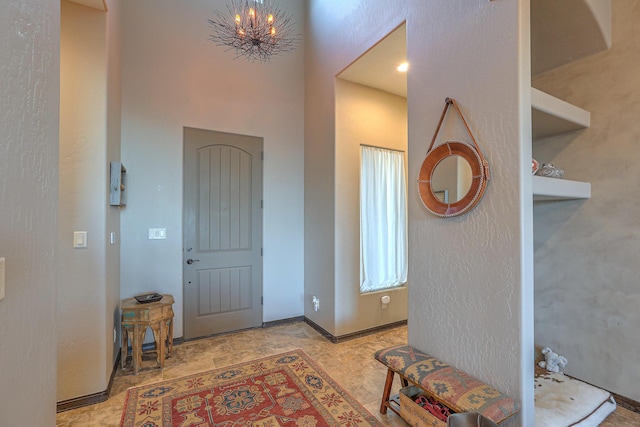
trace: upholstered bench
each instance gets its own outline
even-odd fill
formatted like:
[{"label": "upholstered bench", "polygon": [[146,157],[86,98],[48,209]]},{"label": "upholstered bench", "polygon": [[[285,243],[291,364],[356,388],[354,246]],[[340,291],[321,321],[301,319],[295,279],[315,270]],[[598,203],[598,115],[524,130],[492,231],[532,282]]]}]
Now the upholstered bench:
[{"label": "upholstered bench", "polygon": [[[376,351],[374,358],[386,366],[388,370],[382,397],[380,412],[384,414],[389,409],[406,419],[407,410],[400,406],[407,401],[407,396],[402,393],[410,383],[423,394],[435,400],[450,409],[452,413],[469,412],[478,413],[497,423],[504,421],[519,411],[519,404],[511,398],[466,373],[451,366],[427,354],[421,352],[407,345],[400,345]],[[398,374],[405,389],[401,390],[400,401],[390,396],[394,374]],[[427,422],[423,419],[417,424],[439,426],[447,423],[440,424],[428,418]],[[415,407],[424,412],[428,412],[423,410],[416,403]],[[417,412],[409,407],[409,411]]]}]

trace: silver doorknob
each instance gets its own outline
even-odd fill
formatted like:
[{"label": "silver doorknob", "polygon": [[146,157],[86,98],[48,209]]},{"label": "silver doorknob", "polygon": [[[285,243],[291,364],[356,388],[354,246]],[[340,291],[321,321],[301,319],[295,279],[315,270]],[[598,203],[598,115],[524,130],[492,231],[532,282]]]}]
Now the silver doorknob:
[{"label": "silver doorknob", "polygon": [[201,260],[194,259],[196,260],[189,258],[191,259],[189,259],[185,262],[190,265],[194,263],[194,262],[198,262]]}]

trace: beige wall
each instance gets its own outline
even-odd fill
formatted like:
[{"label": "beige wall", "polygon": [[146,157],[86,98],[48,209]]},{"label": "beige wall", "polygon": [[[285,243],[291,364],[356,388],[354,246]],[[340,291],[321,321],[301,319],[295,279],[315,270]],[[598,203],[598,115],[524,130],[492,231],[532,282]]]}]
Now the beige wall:
[{"label": "beige wall", "polygon": [[[525,0],[497,2],[458,0],[439,2],[408,0],[403,2],[371,1],[328,2],[310,0],[309,6],[305,96],[305,313],[312,313],[311,295],[337,299],[338,286],[331,274],[337,270],[334,256],[338,241],[338,224],[332,215],[341,208],[335,196],[338,178],[334,86],[334,76],[402,21],[407,20],[407,54],[411,65],[408,77],[409,169],[409,343],[471,373],[521,401],[525,408],[512,424],[533,425],[533,297],[532,278],[530,144],[530,99],[529,2]],[[460,218],[442,219],[427,213],[418,200],[415,179],[447,96],[458,100],[492,168],[492,178],[484,199],[474,211]],[[449,139],[466,137],[464,129],[451,126],[445,130]]]},{"label": "beige wall", "polygon": [[612,1],[612,49],[536,77],[533,86],[566,100],[591,112],[591,128],[537,142],[534,146],[534,156],[540,163],[549,161],[565,170],[565,178],[591,182],[591,200],[536,203],[534,209],[535,261],[535,344],[549,346],[569,359],[566,373],[635,400],[640,400],[638,358],[640,342],[637,338],[640,321],[640,289],[638,285],[638,254],[640,250],[640,207],[637,196],[640,190],[640,162],[638,118],[640,114],[640,33],[637,26],[640,21],[640,4],[631,0]]},{"label": "beige wall", "polygon": [[[61,1],[60,148],[60,187],[58,207],[58,260],[61,267],[58,271],[58,319],[57,324],[58,346],[58,400],[61,401],[106,390],[109,371],[104,369],[107,357],[103,334],[107,318],[105,310],[105,242],[106,210],[105,195],[108,176],[106,165],[106,77],[107,67],[106,44],[106,13],[66,1]],[[73,249],[73,231],[87,231],[88,248],[84,249]]]},{"label": "beige wall", "polygon": [[[106,290],[105,301],[106,318],[104,326],[104,343],[106,351],[104,370],[110,374],[120,349],[120,324],[121,320],[120,309],[120,216],[121,208],[108,206],[106,214],[106,227],[105,244],[106,248],[105,269]],[[121,79],[120,72],[121,42],[122,0],[107,0],[108,11],[107,16],[107,78],[106,135],[106,150],[107,162],[120,161],[121,143]],[[115,241],[111,245],[110,233],[114,233]],[[115,344],[113,338],[113,331],[115,327],[117,337]],[[108,191],[104,191],[105,201],[108,197]],[[110,177],[110,173],[104,176]]]},{"label": "beige wall", "polygon": [[59,39],[59,2],[8,0],[0,4],[0,112],[0,233],[0,256],[6,259],[6,282],[5,297],[0,303],[0,423],[7,426],[55,426],[56,351],[55,316],[57,253],[56,211],[58,187]]},{"label": "beige wall", "polygon": [[[277,57],[270,63],[250,62],[208,40],[210,31],[206,18],[212,18],[215,10],[226,11],[225,0],[189,0],[188,5],[171,0],[137,0],[124,2],[122,65],[122,159],[128,169],[129,183],[128,205],[122,212],[121,297],[125,298],[146,291],[172,293],[175,299],[175,337],[182,336],[183,298],[182,265],[183,131],[184,126],[262,137],[264,142],[263,193],[264,197],[263,318],[265,322],[303,315],[303,150],[304,47],[300,46],[294,52]],[[283,2],[293,15],[299,32],[303,32],[303,2],[298,0]],[[148,228],[166,228],[167,240],[148,240]]]},{"label": "beige wall", "polygon": [[[108,205],[109,161],[120,160],[120,116],[118,0],[109,1],[110,13],[65,1],[61,2],[60,155],[60,189],[58,207],[58,251],[59,255],[57,336],[58,340],[58,402],[105,391],[120,347],[114,343],[114,327],[119,330],[119,301],[120,297],[119,272],[119,209]],[[73,231],[88,231],[88,247],[84,249],[73,249]],[[116,235],[116,244],[110,244],[110,232]]]},{"label": "beige wall", "polygon": [[[407,152],[407,103],[405,98],[336,78],[336,182],[340,184],[336,186],[335,233],[335,302],[335,318],[330,326],[321,325],[335,336],[343,335],[407,319],[407,286],[388,291],[360,294],[360,181],[360,145],[370,145]],[[390,295],[391,303],[383,310],[380,300],[382,295]],[[316,313],[312,311],[306,315],[310,318]]]},{"label": "beige wall", "polygon": [[[380,321],[381,312],[378,305],[371,305],[371,295],[361,298],[358,290],[359,275],[358,234],[352,229],[342,235],[357,218],[358,206],[356,199],[344,201],[345,194],[353,194],[360,178],[345,178],[355,173],[358,177],[359,164],[357,145],[339,146],[336,139],[340,133],[337,108],[348,106],[347,102],[341,103],[337,98],[341,82],[334,77],[404,21],[406,8],[402,2],[384,3],[385,14],[358,15],[364,10],[375,10],[368,5],[364,7],[360,1],[342,2],[308,1],[305,31],[306,44],[305,67],[305,121],[304,184],[305,246],[304,315],[335,336],[353,331],[355,327]],[[320,297],[320,311],[313,311],[312,296]],[[366,31],[353,23],[353,18],[359,23],[368,22]],[[345,150],[349,158],[344,158],[340,150]],[[401,302],[402,297],[393,300]]]}]

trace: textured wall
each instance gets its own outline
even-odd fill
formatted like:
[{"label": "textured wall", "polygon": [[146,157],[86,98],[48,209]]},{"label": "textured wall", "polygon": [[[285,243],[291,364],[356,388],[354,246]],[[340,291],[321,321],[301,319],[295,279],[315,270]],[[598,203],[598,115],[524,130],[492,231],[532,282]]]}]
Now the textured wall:
[{"label": "textured wall", "polygon": [[0,5],[0,255],[6,259],[6,284],[5,299],[0,302],[0,424],[8,426],[55,426],[56,374],[55,302],[56,298],[56,211],[58,180],[59,2],[37,0],[7,0]]},{"label": "textured wall", "polygon": [[[346,81],[337,78],[336,83],[336,180],[336,198],[335,222],[336,226],[335,265],[335,329],[332,333],[337,336],[407,319],[407,286],[378,293],[360,294],[360,152],[361,144],[400,150],[407,153],[407,105],[406,98],[401,97]],[[392,302],[383,310],[380,300],[381,295],[389,295]]]},{"label": "textured wall", "polygon": [[[406,19],[408,58],[411,64],[408,76],[409,170],[409,343],[473,374],[523,402],[525,409],[512,424],[533,425],[533,316],[532,273],[530,148],[530,95],[529,1],[511,0],[496,2],[460,0],[429,2],[422,0],[391,2],[381,0],[332,2],[311,0],[309,4],[310,23],[306,65],[305,144],[305,210],[307,223],[305,253],[306,268],[305,293],[325,292],[329,297],[335,286],[323,276],[334,267],[330,258],[335,248],[328,233],[336,229],[331,216],[336,208],[332,172],[336,174],[334,76],[378,40]],[[415,179],[447,96],[457,98],[492,167],[492,179],[484,199],[474,211],[462,217],[444,220],[429,214],[418,201]],[[466,138],[464,128],[452,121],[444,129],[447,139]],[[313,24],[313,16],[322,17],[321,23]],[[305,307],[305,313],[312,311],[310,301]]]},{"label": "textured wall", "polygon": [[[524,402],[523,425],[531,425],[533,380],[533,348],[532,301],[528,294],[531,282],[526,265],[531,263],[526,238],[531,226],[526,217],[531,210],[530,178],[526,176],[523,161],[531,150],[525,146],[530,125],[530,109],[527,105],[529,50],[527,45],[528,25],[528,2],[447,1],[443,2],[417,2],[408,19],[408,52],[412,71],[409,75],[409,175],[416,177],[447,96],[457,100],[491,167],[491,179],[483,199],[473,211],[460,217],[443,220],[427,212],[420,204],[415,180],[410,180],[409,304],[409,343],[470,373]],[[459,120],[451,112],[438,140],[470,140]],[[410,17],[439,17],[425,25],[416,25]]]},{"label": "textured wall", "polygon": [[635,400],[640,400],[638,357],[640,350],[638,331],[640,327],[640,291],[637,255],[640,251],[640,204],[637,196],[640,190],[639,150],[640,130],[637,124],[640,110],[640,4],[634,0],[616,0],[612,5],[612,46],[610,50],[575,62],[540,76],[534,80],[534,86],[583,108],[591,112],[591,128],[540,141],[534,145],[534,156],[541,162],[551,161],[565,170],[565,178],[592,182],[592,197],[586,201],[572,201],[536,204],[534,208],[535,260],[535,344],[550,346],[568,358],[567,373]]},{"label": "textured wall", "polygon": [[[303,315],[303,271],[303,46],[292,53],[275,58],[271,63],[252,63],[240,58],[234,60],[234,54],[208,40],[210,31],[207,21],[215,10],[226,10],[225,0],[190,0],[187,5],[171,0],[139,0],[125,2],[123,6],[122,107],[122,159],[128,170],[130,192],[127,206],[122,212],[121,267],[121,294],[123,298],[151,290],[172,294],[175,298],[175,337],[182,337],[182,172],[183,130],[184,126],[264,137],[263,193],[264,197],[263,320],[270,321]],[[303,19],[303,1],[288,1],[287,6],[302,33]],[[148,240],[149,227],[167,228],[167,240]]]}]

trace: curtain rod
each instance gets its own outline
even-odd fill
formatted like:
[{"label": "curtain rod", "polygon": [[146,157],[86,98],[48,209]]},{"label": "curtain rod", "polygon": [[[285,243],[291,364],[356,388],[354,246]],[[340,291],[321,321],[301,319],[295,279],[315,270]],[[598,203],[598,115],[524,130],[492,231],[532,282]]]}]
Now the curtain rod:
[{"label": "curtain rod", "polygon": [[377,146],[368,144],[360,144],[360,147],[364,147],[380,149],[385,150],[399,152],[404,153],[407,151],[403,150],[395,149],[384,147]]}]

